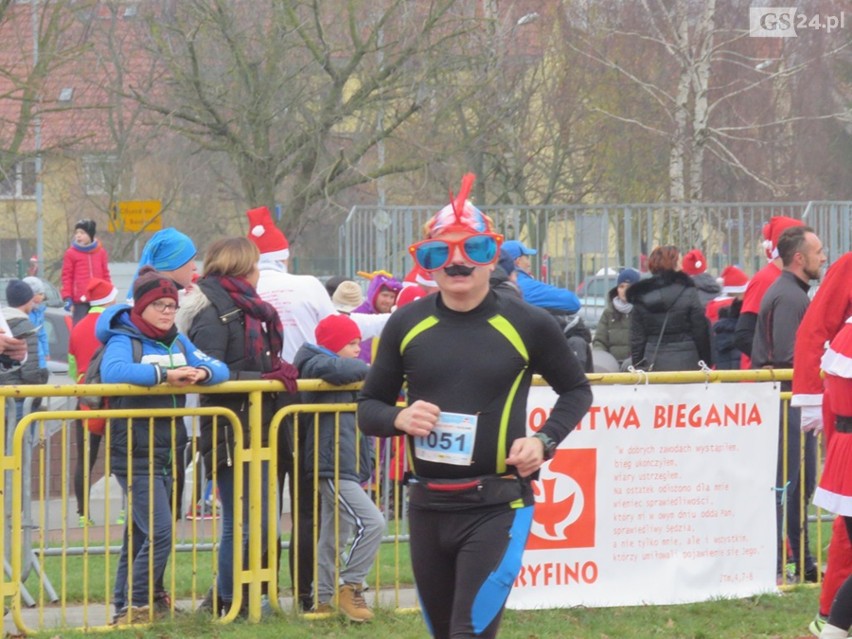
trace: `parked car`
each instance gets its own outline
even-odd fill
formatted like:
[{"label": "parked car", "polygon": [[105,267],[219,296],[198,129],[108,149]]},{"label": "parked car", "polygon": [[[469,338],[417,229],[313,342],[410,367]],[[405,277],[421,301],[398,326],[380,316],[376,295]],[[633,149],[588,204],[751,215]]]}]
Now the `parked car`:
[{"label": "parked car", "polygon": [[[585,279],[578,287],[576,292],[582,304],[580,313],[589,328],[594,330],[598,323],[608,301],[608,292],[616,286],[618,275],[625,267],[619,267],[615,269],[610,269],[606,272],[602,271]],[[647,277],[647,273],[642,276]]]},{"label": "parked car", "polygon": [[606,306],[608,298],[608,293],[616,284],[618,274],[616,272],[588,276],[578,287],[576,292],[581,302],[580,314],[589,329],[594,331]]},{"label": "parked car", "polygon": [[[67,372],[68,347],[71,327],[71,314],[64,310],[61,295],[54,285],[42,279],[45,289],[45,302],[46,306],[44,326],[48,336],[49,350],[48,368],[54,373]],[[0,277],[0,306],[6,306],[5,291],[10,280],[15,278],[5,277]]]}]

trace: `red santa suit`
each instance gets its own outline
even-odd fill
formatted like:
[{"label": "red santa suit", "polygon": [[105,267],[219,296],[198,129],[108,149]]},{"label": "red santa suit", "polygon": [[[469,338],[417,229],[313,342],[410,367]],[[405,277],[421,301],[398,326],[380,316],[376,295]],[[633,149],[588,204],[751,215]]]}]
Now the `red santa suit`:
[{"label": "red santa suit", "polygon": [[828,439],[826,458],[823,473],[813,499],[814,504],[836,514],[852,517],[852,453],[852,318],[849,318],[822,357],[822,367],[825,374],[825,385],[827,392],[826,407],[833,419],[834,432]]},{"label": "red santa suit", "polygon": [[[847,331],[845,322],[852,314],[852,252],[845,254],[829,268],[797,331],[794,353],[793,394],[791,405],[805,408],[822,406],[824,418],[824,435],[830,443],[834,436],[832,402],[828,398],[823,406],[824,387],[820,369],[826,342],[834,339],[842,329]],[[827,566],[820,595],[819,613],[827,616],[837,591],[852,572],[852,545],[849,540],[843,520],[838,517],[834,523],[827,555]]]},{"label": "red santa suit", "polygon": [[832,340],[844,326],[844,322],[852,315],[852,252],[848,252],[830,266],[812,302],[808,308],[797,331],[794,353],[795,364],[792,387],[792,406],[818,406],[822,405],[823,384],[819,374],[820,366],[826,343]]}]

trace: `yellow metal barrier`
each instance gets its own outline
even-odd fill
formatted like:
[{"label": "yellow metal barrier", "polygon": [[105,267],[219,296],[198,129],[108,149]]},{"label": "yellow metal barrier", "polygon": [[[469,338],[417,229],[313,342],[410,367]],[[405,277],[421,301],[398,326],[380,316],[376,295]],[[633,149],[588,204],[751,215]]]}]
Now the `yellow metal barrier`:
[{"label": "yellow metal barrier", "polygon": [[[10,449],[3,451],[0,490],[5,497],[11,477],[11,503],[0,502],[4,522],[11,521],[11,528],[0,527],[0,549],[9,550],[10,575],[0,574],[0,595],[11,604],[11,615],[17,629],[26,633],[54,626],[104,627],[108,624],[113,572],[109,559],[116,549],[111,543],[109,483],[105,497],[105,528],[102,536],[86,526],[78,535],[69,534],[68,489],[70,443],[68,434],[72,420],[103,417],[111,419],[122,417],[151,420],[156,417],[171,418],[173,439],[185,416],[197,420],[203,416],[229,420],[238,438],[234,462],[234,504],[249,500],[248,531],[260,531],[264,507],[270,521],[267,547],[261,547],[261,535],[250,533],[246,565],[242,565],[242,517],[234,517],[234,600],[222,622],[232,621],[242,611],[251,622],[262,618],[265,583],[271,608],[279,611],[278,538],[280,515],[278,478],[278,443],[286,428],[292,428],[293,448],[300,451],[300,423],[318,432],[320,414],[336,413],[335,427],[339,429],[339,414],[356,410],[356,404],[294,404],[280,409],[269,424],[269,443],[263,446],[261,423],[262,393],[281,392],[280,382],[231,382],[213,387],[174,388],[163,386],[144,388],[129,385],[0,387],[0,398],[104,396],[200,393],[245,393],[247,400],[249,430],[243,450],[242,431],[237,415],[219,408],[79,411],[75,410],[43,410],[26,415],[15,427]],[[389,483],[388,460],[394,457],[390,446],[375,442],[376,478],[371,484],[378,505],[392,521],[386,532],[386,540],[393,543],[393,573],[376,570],[375,591],[385,595],[383,603],[397,609],[409,608],[413,602],[402,582],[402,547],[407,541],[407,531],[399,507],[405,499],[397,482]],[[206,587],[206,576],[215,584],[216,575],[217,519],[206,522],[195,519],[181,522],[171,545],[167,589],[174,594],[188,579],[177,574],[177,551],[187,551],[191,555],[189,585],[180,588],[189,591],[189,603],[194,609]],[[672,373],[626,373],[588,376],[593,384],[714,383],[791,380],[791,370],[703,371]],[[26,557],[29,550],[36,559],[59,556],[61,587],[55,594],[40,567],[35,568],[41,580],[37,599],[33,598],[38,617],[23,614],[24,581],[34,562]],[[28,432],[38,449],[37,494],[33,502],[40,505],[34,531],[38,539],[37,548],[28,548],[24,498],[25,484],[33,478],[23,474]],[[49,526],[51,487],[45,484],[50,460],[50,422],[58,422],[61,456],[59,467],[61,524],[58,542]],[[304,460],[295,454],[291,546],[306,542],[299,538],[299,483],[306,476],[299,465],[305,462],[316,465],[318,459]],[[313,473],[313,524],[308,542],[316,547],[319,521],[317,473]],[[298,603],[298,575],[310,569],[314,584],[317,580],[317,565],[300,566],[297,554],[294,558],[293,607]],[[318,381],[299,380],[300,391],[341,390]],[[103,596],[94,596],[90,593],[100,581],[99,566],[92,559],[103,555]],[[268,464],[268,501],[263,504],[261,486],[264,464]],[[0,410],[0,442],[7,442],[6,414]],[[108,428],[105,438],[106,472],[110,471]],[[82,596],[78,587],[70,598],[68,584],[73,579],[82,585]],[[249,494],[243,494],[242,472],[248,473]],[[817,554],[823,549],[821,531],[817,526]],[[173,490],[172,513],[182,508]],[[201,565],[200,556],[211,551],[209,565]],[[197,443],[191,439],[192,460],[197,458]],[[335,519],[335,532],[339,538],[339,521]],[[86,471],[86,494],[91,482]],[[392,579],[392,589],[382,587]],[[243,603],[244,586],[249,601]],[[149,583],[149,602],[154,591]],[[789,392],[779,396],[787,401]],[[335,576],[341,567],[336,562]],[[173,476],[178,472],[174,461]]]}]

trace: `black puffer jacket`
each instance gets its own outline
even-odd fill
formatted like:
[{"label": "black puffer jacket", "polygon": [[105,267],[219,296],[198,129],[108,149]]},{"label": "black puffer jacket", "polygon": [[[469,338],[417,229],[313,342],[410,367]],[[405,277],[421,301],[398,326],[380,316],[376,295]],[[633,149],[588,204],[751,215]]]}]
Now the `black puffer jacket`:
[{"label": "black puffer jacket", "polygon": [[[229,295],[215,279],[202,278],[182,302],[176,322],[180,331],[185,333],[196,346],[210,356],[220,360],[228,366],[230,373],[229,380],[260,380],[262,373],[272,369],[268,341],[261,359],[246,356],[245,339],[245,320],[243,311],[238,308]],[[248,429],[248,396],[244,394],[212,394],[200,396],[200,406],[219,406],[233,410],[240,419],[243,429],[243,447],[248,448],[250,437]],[[233,466],[234,435],[230,422],[222,416],[215,421],[216,431],[216,461],[219,468]],[[204,416],[200,421],[200,449],[203,455],[208,476],[212,473],[213,463],[214,418]],[[265,446],[268,441],[268,424],[277,407],[277,394],[265,393],[262,409],[262,439]]]},{"label": "black puffer jacket", "polygon": [[709,366],[712,362],[709,326],[693,280],[681,271],[665,271],[648,279],[642,279],[627,290],[627,300],[633,304],[630,331],[631,356],[634,363],[647,370],[661,371],[694,370],[699,368],[698,361],[702,360]]}]

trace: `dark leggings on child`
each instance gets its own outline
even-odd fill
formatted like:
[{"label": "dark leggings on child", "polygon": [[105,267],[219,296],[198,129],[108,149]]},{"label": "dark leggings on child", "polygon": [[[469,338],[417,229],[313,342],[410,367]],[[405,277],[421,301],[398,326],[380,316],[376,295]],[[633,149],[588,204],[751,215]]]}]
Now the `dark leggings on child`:
[{"label": "dark leggings on child", "polygon": [[[831,607],[828,623],[842,629],[849,629],[852,625],[852,575],[850,575],[838,590]],[[850,541],[852,541],[852,517],[848,516],[844,516],[843,518]]]},{"label": "dark leggings on child", "polygon": [[74,475],[74,488],[77,505],[77,513],[80,517],[84,515],[84,502],[87,489],[84,485],[85,473],[85,456],[84,451],[85,439],[87,436],[90,444],[89,461],[89,489],[91,485],[91,476],[92,470],[97,460],[102,436],[91,433],[84,427],[81,420],[75,420],[74,424],[75,438],[77,449],[77,457]]}]

